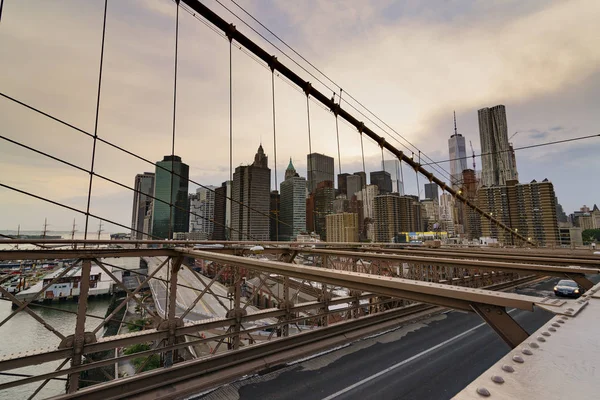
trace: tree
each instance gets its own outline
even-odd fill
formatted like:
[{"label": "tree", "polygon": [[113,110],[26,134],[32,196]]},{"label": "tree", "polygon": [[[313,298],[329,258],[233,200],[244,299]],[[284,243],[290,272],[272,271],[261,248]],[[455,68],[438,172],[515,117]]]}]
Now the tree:
[{"label": "tree", "polygon": [[582,232],[582,238],[584,243],[596,242],[600,242],[600,229],[587,229]]}]

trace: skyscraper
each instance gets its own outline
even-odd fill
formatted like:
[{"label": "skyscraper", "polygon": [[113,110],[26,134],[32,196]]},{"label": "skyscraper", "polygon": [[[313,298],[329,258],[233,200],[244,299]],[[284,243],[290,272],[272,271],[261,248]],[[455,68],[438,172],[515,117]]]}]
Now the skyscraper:
[{"label": "skyscraper", "polygon": [[508,141],[506,113],[504,105],[498,105],[491,108],[485,108],[478,110],[480,136],[482,156],[482,186],[505,185],[508,180],[515,180],[518,176]]},{"label": "skyscraper", "polygon": [[214,226],[212,238],[214,240],[227,240],[229,234],[226,221],[227,206],[228,200],[227,201],[228,190],[231,186],[229,181],[221,183],[223,185],[215,189],[214,223]]},{"label": "skyscraper", "polygon": [[285,174],[286,180],[281,183],[281,211],[280,216],[282,222],[280,232],[280,240],[295,240],[296,236],[305,231],[307,227],[306,220],[306,179],[297,175],[291,159]]},{"label": "skyscraper", "polygon": [[397,159],[391,159],[384,162],[385,171],[390,173],[392,184],[392,192],[395,192],[402,196],[404,193],[403,184],[400,169],[401,171],[400,161]]},{"label": "skyscraper", "polygon": [[315,153],[307,154],[307,176],[309,193],[312,193],[316,188],[320,182],[327,181],[334,182],[334,159],[323,154]]},{"label": "skyscraper", "polygon": [[333,213],[333,202],[335,198],[335,190],[332,181],[323,181],[318,184],[317,187],[312,195],[314,203],[314,209],[313,213],[315,232],[320,235],[322,240],[326,240],[326,216]]},{"label": "skyscraper", "polygon": [[377,185],[379,189],[379,194],[386,194],[392,192],[392,182],[390,173],[386,171],[374,171],[370,173],[370,181],[372,185]]},{"label": "skyscraper", "polygon": [[240,166],[236,168],[233,177],[232,197],[233,201],[231,205],[232,230],[231,235],[232,240],[261,240],[268,241],[270,237],[269,231],[270,225],[269,221],[270,205],[270,170],[268,166],[268,159],[260,145],[255,156],[253,164],[246,166]]},{"label": "skyscraper", "polygon": [[452,188],[459,188],[462,177],[462,171],[467,169],[467,164],[465,138],[457,132],[456,117],[454,112],[454,133],[448,140],[449,150],[450,166],[451,182]]},{"label": "skyscraper", "polygon": [[212,186],[207,186],[196,189],[196,194],[190,197],[190,232],[199,232],[204,234],[208,238],[212,237],[214,230],[215,204],[215,191],[216,187]]},{"label": "skyscraper", "polygon": [[139,240],[145,239],[145,236],[151,233],[147,230],[144,230],[144,217],[151,211],[153,200],[154,192],[155,174],[150,172],[145,172],[144,174],[136,174],[134,186],[136,192],[134,192],[131,232],[131,238]]},{"label": "skyscraper", "polygon": [[276,190],[270,191],[270,212],[269,225],[270,241],[281,241],[282,230],[281,215],[280,216],[281,208],[281,194]]},{"label": "skyscraper", "polygon": [[439,188],[437,184],[433,183],[427,183],[424,185],[425,189],[425,198],[427,199],[438,200],[439,198]]},{"label": "skyscraper", "polygon": [[341,173],[337,175],[338,183],[337,194],[342,194],[347,196],[347,180],[351,175],[347,173]]},{"label": "skyscraper", "polygon": [[361,189],[364,189],[367,185],[367,177],[365,172],[361,171],[353,173],[353,175],[358,176],[361,178]]},{"label": "skyscraper", "polygon": [[172,156],[168,155],[163,158],[163,160],[156,163],[157,167],[155,173],[155,197],[158,200],[153,201],[152,222],[152,235],[159,238],[172,239],[174,232],[188,232],[189,226],[188,197],[189,166],[181,161],[180,156]]},{"label": "skyscraper", "polygon": [[346,178],[346,195],[347,199],[351,199],[356,193],[361,191],[362,189],[362,177],[358,175],[351,175]]}]

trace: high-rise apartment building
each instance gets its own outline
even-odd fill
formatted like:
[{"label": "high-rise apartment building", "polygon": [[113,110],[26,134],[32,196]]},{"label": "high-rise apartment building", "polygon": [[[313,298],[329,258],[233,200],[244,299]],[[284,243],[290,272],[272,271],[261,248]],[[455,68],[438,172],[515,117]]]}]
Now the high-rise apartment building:
[{"label": "high-rise apartment building", "polygon": [[298,175],[290,158],[290,162],[285,174],[286,178],[281,184],[281,197],[280,216],[282,223],[280,231],[280,240],[289,241],[294,241],[298,234],[305,232],[307,227],[306,214],[306,179]]},{"label": "high-rise apartment building", "polygon": [[372,185],[368,185],[357,194],[357,199],[363,203],[364,219],[374,219],[374,205],[375,197],[379,195],[379,190],[378,186],[370,184]]},{"label": "high-rise apartment building", "polygon": [[382,194],[392,193],[392,183],[391,174],[386,171],[374,171],[370,173],[370,181],[371,185],[377,185],[379,189],[379,193]]},{"label": "high-rise apartment building", "polygon": [[205,237],[212,238],[214,230],[215,204],[215,186],[207,186],[198,188],[195,195],[190,195],[190,232],[196,232],[203,233]]},{"label": "high-rise apartment building", "polygon": [[231,233],[232,240],[270,240],[270,188],[271,172],[268,166],[268,159],[261,144],[256,154],[253,164],[246,166],[240,166],[236,168],[233,177],[231,213],[231,222],[232,226]]},{"label": "high-rise apartment building", "polygon": [[424,185],[425,191],[425,197],[426,199],[437,200],[439,199],[439,188],[437,184],[433,183],[427,183]]},{"label": "high-rise apartment building", "polygon": [[334,159],[326,155],[317,153],[312,153],[307,155],[307,176],[309,193],[312,193],[321,182],[326,181],[334,182]]},{"label": "high-rise apartment building", "polygon": [[[466,206],[464,203],[459,201],[456,205],[460,205],[460,209],[462,214],[463,228],[464,232],[470,240],[481,238],[481,215],[475,211],[470,207]],[[467,169],[463,171],[461,191],[462,196],[466,198],[470,202],[477,205],[477,197],[478,183],[475,170]]]},{"label": "high-rise apartment building", "polygon": [[447,193],[443,193],[440,197],[440,222],[442,230],[448,232],[449,235],[454,235],[454,220],[453,216],[454,212],[455,200],[451,194]]},{"label": "high-rise apartment building", "polygon": [[[533,181],[527,184],[520,184],[515,180],[508,181],[506,186],[483,187],[478,190],[478,205],[483,211],[487,212],[513,230],[525,237],[530,238],[541,246],[551,246],[559,243],[558,221],[556,215],[556,197],[552,183],[546,179],[541,182]],[[496,238],[501,242],[507,244],[516,244],[511,234],[502,229],[497,227],[487,219],[481,218],[481,224],[482,236]]]},{"label": "high-rise apartment building", "polygon": [[189,228],[188,192],[189,172],[189,166],[183,162],[179,156],[174,156],[168,155],[163,158],[163,160],[156,163],[155,178],[155,197],[158,200],[153,201],[152,222],[152,235],[157,238],[172,239],[174,232],[188,232]]},{"label": "high-rise apartment building", "polygon": [[460,185],[462,177],[462,171],[467,169],[466,146],[464,137],[457,132],[456,117],[454,112],[454,134],[448,139],[450,166],[451,182],[452,188],[458,188]]},{"label": "high-rise apartment building", "polygon": [[435,225],[439,220],[439,201],[436,197],[436,199],[426,199],[421,201],[422,207],[423,205],[424,211],[422,217],[423,222],[424,226],[424,230],[428,231],[432,231]]},{"label": "high-rise apartment building", "polygon": [[482,186],[505,185],[507,181],[517,179],[518,175],[516,169],[515,161],[511,153],[508,139],[506,113],[504,105],[496,105],[498,106],[478,110],[479,124],[482,158]]},{"label": "high-rise apartment building", "polygon": [[144,230],[144,220],[147,214],[151,212],[153,201],[154,192],[155,174],[150,172],[144,172],[146,173],[136,175],[134,184],[135,192],[134,191],[131,232],[131,238],[139,240],[145,239],[150,232],[147,226]]},{"label": "high-rise apartment building", "polygon": [[421,204],[416,200],[416,196],[400,196],[396,193],[376,196],[374,204],[374,222],[375,240],[378,242],[389,242],[401,232],[413,232],[421,230]]},{"label": "high-rise apartment building", "polygon": [[400,225],[400,197],[396,194],[383,194],[375,197],[374,202],[374,241],[384,243],[391,242],[402,229]]},{"label": "high-rise apartment building", "polygon": [[354,213],[339,213],[335,214],[326,215],[326,230],[327,242],[358,242],[359,236],[359,231],[358,214]]}]

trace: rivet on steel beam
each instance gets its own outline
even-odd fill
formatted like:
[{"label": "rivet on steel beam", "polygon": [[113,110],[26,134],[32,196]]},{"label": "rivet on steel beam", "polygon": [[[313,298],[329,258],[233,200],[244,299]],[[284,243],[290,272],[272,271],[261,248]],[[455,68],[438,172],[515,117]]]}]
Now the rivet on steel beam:
[{"label": "rivet on steel beam", "polygon": [[522,348],[522,353],[526,355],[533,355],[533,352],[530,350],[526,348],[524,348],[523,350]]},{"label": "rivet on steel beam", "polygon": [[557,320],[558,323],[563,324],[566,322],[562,320]]},{"label": "rivet on steel beam", "polygon": [[572,308],[567,308],[568,311],[574,311],[574,309]]},{"label": "rivet on steel beam", "polygon": [[502,370],[506,372],[513,373],[515,371],[513,367],[509,365],[506,364],[502,366]]},{"label": "rivet on steel beam", "polygon": [[502,376],[497,375],[493,375],[491,378],[493,382],[500,384],[504,383],[505,382]]},{"label": "rivet on steel beam", "polygon": [[514,355],[512,358],[512,360],[518,363],[524,363],[524,359],[520,356],[518,355]]},{"label": "rivet on steel beam", "polygon": [[543,334],[542,335],[547,337],[552,335],[548,332],[546,331],[545,331],[541,333]]},{"label": "rivet on steel beam", "polygon": [[560,324],[556,323],[552,323],[552,326],[556,328],[560,327]]},{"label": "rivet on steel beam", "polygon": [[552,332],[556,332],[557,331],[556,328],[552,327],[549,327],[548,330]]},{"label": "rivet on steel beam", "polygon": [[540,342],[546,342],[546,339],[544,337],[540,336],[536,338],[538,339],[537,340]]},{"label": "rivet on steel beam", "polygon": [[569,318],[565,316],[562,316],[561,319],[564,320],[568,320]]},{"label": "rivet on steel beam", "polygon": [[537,343],[533,342],[532,342],[528,345],[532,348],[539,348],[539,345]]},{"label": "rivet on steel beam", "polygon": [[478,394],[485,397],[489,397],[491,395],[490,393],[487,389],[483,387],[480,387],[476,390]]},{"label": "rivet on steel beam", "polygon": [[572,314],[572,311],[567,311],[569,310],[565,311],[565,314],[570,315]]}]

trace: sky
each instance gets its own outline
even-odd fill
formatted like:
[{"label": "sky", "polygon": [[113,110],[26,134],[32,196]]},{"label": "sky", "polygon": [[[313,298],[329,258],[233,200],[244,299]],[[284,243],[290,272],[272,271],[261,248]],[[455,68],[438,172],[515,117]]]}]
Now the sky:
[{"label": "sky", "polygon": [[[206,5],[328,96],[343,89],[342,106],[395,146],[435,160],[448,160],[448,139],[454,131],[452,111],[456,111],[458,130],[480,154],[477,109],[502,104],[506,105],[508,129],[515,147],[598,134],[600,97],[600,2],[589,0],[550,1],[416,0],[397,1],[329,0],[235,0],[328,77],[321,75],[292,53],[229,0],[205,0]],[[170,0],[109,0],[97,128],[96,117],[104,1],[98,0],[7,0],[0,23],[0,92],[80,129],[75,130],[0,95],[0,183],[39,196],[35,198],[0,186],[0,229],[40,230],[46,217],[51,230],[70,230],[74,219],[81,232],[86,218],[75,210],[86,211],[95,132],[102,139],[143,158],[137,158],[97,140],[94,161],[94,172],[131,188],[136,174],[154,169],[152,163],[171,153],[173,129],[176,5]],[[195,16],[180,7],[175,125],[175,151],[190,167],[190,179],[204,185],[219,185],[229,177],[229,42]],[[232,167],[251,163],[260,143],[268,155],[274,181],[281,182],[290,157],[301,176],[306,176],[306,155],[309,149],[306,96],[282,77],[275,76],[275,136],[273,130],[271,70],[232,43]],[[600,202],[598,179],[600,137],[516,152],[520,182],[549,178],[566,213]],[[312,151],[335,156],[335,173],[362,171],[361,138],[355,129],[339,119],[340,160],[338,156],[335,116],[311,99],[309,103]],[[133,191],[95,176],[92,183],[90,213],[130,227]],[[367,172],[380,169],[382,156],[378,145],[365,136],[364,153]],[[404,165],[405,192],[417,194],[415,174]],[[432,172],[448,180],[449,163],[443,163]],[[250,27],[270,39],[294,61],[257,35]],[[78,167],[83,171],[33,151],[44,152]],[[98,219],[89,218],[89,231],[98,229]],[[122,227],[105,224],[106,231],[126,231]],[[419,177],[421,195],[426,179]],[[41,199],[67,205],[69,210]],[[394,158],[386,150],[384,160]],[[199,186],[192,182],[190,193]]]}]

